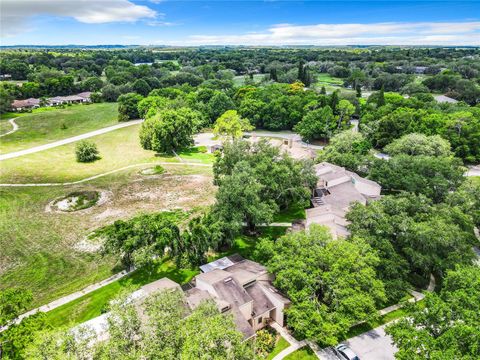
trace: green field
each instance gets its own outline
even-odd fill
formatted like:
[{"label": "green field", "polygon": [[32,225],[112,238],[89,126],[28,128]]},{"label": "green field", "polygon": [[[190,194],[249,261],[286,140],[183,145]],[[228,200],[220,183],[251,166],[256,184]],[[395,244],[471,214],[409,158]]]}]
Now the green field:
[{"label": "green field", "polygon": [[331,85],[342,86],[343,84],[343,80],[340,78],[333,77],[327,73],[321,73],[317,75],[316,79],[316,83],[322,85]]},{"label": "green field", "polygon": [[77,105],[69,106],[63,109],[53,108],[40,108],[31,113],[20,113],[15,121],[19,127],[17,131],[1,138],[0,149],[1,154],[25,149],[63,139],[112,125],[118,123],[117,118],[117,103],[99,103],[101,104]]},{"label": "green field", "polygon": [[[241,86],[245,85],[245,75],[238,75],[240,76],[235,76],[233,80],[236,87],[237,86]],[[264,77],[268,75],[269,74],[254,74],[253,76],[253,80],[256,82],[260,82]]]},{"label": "green field", "polygon": [[[80,163],[75,160],[75,143],[65,145],[1,162],[0,175],[0,183],[31,183],[66,182],[75,181],[131,165],[164,161],[171,162],[181,162],[172,155],[166,156],[158,156],[152,151],[148,151],[141,148],[138,133],[142,125],[138,124],[93,137],[88,139],[97,144],[100,153],[101,159],[91,163]],[[213,162],[213,155],[199,152],[194,150],[188,150],[179,153],[183,160],[190,162],[209,163]]]},{"label": "green field", "polygon": [[[87,251],[77,248],[90,232],[119,218],[129,218],[142,213],[158,211],[168,208],[199,209],[211,203],[215,193],[212,181],[211,169],[207,167],[175,166],[164,166],[166,172],[160,176],[144,176],[140,174],[141,167],[123,171],[82,184],[73,186],[45,187],[24,187],[16,188],[0,187],[0,263],[0,288],[19,287],[30,289],[34,294],[34,306],[40,305],[78,290],[92,283],[102,280],[119,271],[113,258],[100,256],[97,250]],[[46,212],[46,206],[54,199],[65,196],[73,191],[101,190],[110,192],[110,199],[104,204],[79,212]]]}]

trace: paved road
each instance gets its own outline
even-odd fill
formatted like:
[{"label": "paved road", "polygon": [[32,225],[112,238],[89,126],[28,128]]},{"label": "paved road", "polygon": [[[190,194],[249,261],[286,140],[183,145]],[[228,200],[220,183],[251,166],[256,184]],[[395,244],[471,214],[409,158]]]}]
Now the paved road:
[{"label": "paved road", "polygon": [[65,139],[42,145],[27,149],[0,155],[0,161],[1,161],[18,157],[25,155],[34,153],[49,149],[71,143],[106,133],[119,129],[135,125],[141,123],[143,119],[133,120],[97,130],[86,133],[76,136]]},{"label": "paved road", "polygon": [[466,176],[480,176],[480,165],[475,165],[477,166],[473,166],[469,167],[469,169],[466,174]]},{"label": "paved road", "polygon": [[2,137],[13,133],[19,129],[19,126],[15,123],[15,119],[13,118],[11,119],[9,119],[8,122],[12,125],[13,129],[6,133],[0,135],[0,137]]},{"label": "paved road", "polygon": [[391,337],[385,333],[384,329],[385,325],[384,325],[348,340],[345,343],[358,355],[360,359],[371,360],[395,360],[394,353],[398,350],[392,343]]}]

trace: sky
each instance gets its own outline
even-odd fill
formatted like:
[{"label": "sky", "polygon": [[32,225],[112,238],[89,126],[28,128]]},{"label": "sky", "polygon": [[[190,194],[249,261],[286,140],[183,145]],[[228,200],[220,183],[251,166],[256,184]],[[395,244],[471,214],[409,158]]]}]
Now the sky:
[{"label": "sky", "polygon": [[167,45],[377,45],[480,45],[480,1],[295,1],[234,1],[112,0],[0,0],[0,45],[104,45],[108,44]]}]

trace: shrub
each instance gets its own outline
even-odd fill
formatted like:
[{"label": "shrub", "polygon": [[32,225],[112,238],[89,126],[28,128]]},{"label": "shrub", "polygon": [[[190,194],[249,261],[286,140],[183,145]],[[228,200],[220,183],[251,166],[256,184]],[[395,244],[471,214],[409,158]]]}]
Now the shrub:
[{"label": "shrub", "polygon": [[83,140],[85,141],[80,141],[77,145],[75,150],[77,162],[92,162],[100,158],[98,150],[96,144],[92,142],[87,141]]}]

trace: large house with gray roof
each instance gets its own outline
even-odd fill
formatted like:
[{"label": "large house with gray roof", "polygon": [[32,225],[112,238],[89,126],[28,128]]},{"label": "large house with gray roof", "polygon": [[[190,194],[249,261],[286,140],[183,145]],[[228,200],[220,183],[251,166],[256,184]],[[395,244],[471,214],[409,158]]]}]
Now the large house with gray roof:
[{"label": "large house with gray roof", "polygon": [[349,171],[342,167],[327,162],[323,162],[315,165],[315,171],[318,178],[317,186],[313,193],[312,200],[313,207],[306,210],[306,229],[312,224],[319,224],[328,227],[333,237],[333,238],[346,237],[349,233],[347,229],[348,221],[344,218],[351,204],[357,202],[365,205],[368,202],[380,198],[381,187],[378,183],[361,177],[356,173]]},{"label": "large house with gray roof", "polygon": [[[155,293],[163,291],[184,291],[186,305],[192,310],[198,306],[204,301],[214,301],[218,308],[219,312],[232,315],[238,331],[242,332],[245,340],[255,336],[256,331],[264,327],[273,320],[284,327],[284,310],[291,302],[272,286],[272,277],[264,266],[252,261],[245,259],[239,255],[232,255],[201,266],[201,273],[195,277],[193,281],[182,288],[179,284],[167,278],[163,278],[144,286],[130,295],[129,300],[141,304],[144,299]],[[91,328],[95,333],[97,341],[108,340],[108,312],[96,318],[89,320],[79,326]]]}]

